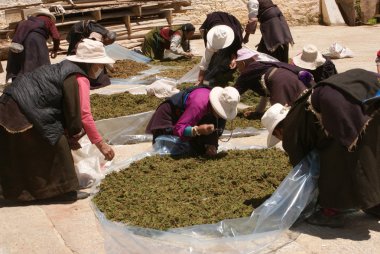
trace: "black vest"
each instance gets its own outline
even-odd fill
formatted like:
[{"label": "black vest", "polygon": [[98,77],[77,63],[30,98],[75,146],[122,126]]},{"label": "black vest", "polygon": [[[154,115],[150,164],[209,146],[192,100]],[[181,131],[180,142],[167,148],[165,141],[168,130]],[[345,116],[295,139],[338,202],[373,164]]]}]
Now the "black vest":
[{"label": "black vest", "polygon": [[20,76],[10,85],[4,90],[4,94],[8,94],[10,96],[16,101],[20,108],[27,118],[33,125],[39,133],[53,145],[59,140],[60,136],[64,133],[63,122],[63,114],[62,110],[63,102],[63,84],[65,79],[72,74],[79,73],[86,76],[86,75],[80,67],[66,59],[58,64],[41,66],[34,71],[26,73]]}]

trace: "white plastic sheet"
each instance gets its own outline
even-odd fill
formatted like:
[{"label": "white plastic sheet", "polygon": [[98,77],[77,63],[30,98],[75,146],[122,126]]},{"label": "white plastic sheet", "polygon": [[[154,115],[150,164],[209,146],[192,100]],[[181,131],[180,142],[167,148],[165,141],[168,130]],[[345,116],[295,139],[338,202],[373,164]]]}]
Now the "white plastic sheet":
[{"label": "white plastic sheet", "polygon": [[333,59],[351,58],[354,57],[354,54],[350,49],[335,42],[331,45],[330,46],[327,50],[323,52],[323,55],[330,57]]},{"label": "white plastic sheet", "polygon": [[[250,217],[236,219],[224,220],[216,224],[198,225],[188,227],[171,229],[167,231],[162,231],[131,226],[107,220],[104,215],[93,205],[94,209],[105,233],[105,246],[107,253],[163,253],[247,253],[256,253],[286,244],[296,238],[297,233],[287,231],[317,194],[317,182],[319,170],[319,159],[317,153],[311,152],[288,175],[269,199],[264,202],[261,206],[255,209]],[[120,164],[112,170],[118,170],[126,167],[132,162],[148,156],[159,154],[170,150],[161,148],[158,150],[142,154],[126,161],[124,165]]]}]

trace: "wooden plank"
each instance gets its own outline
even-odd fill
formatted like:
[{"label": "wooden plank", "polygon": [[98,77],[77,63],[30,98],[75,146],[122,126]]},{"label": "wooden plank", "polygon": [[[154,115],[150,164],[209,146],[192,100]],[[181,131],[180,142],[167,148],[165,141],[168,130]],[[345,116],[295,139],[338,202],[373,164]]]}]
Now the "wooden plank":
[{"label": "wooden plank", "polygon": [[96,10],[91,12],[91,17],[92,15],[93,19],[97,21],[102,20],[102,16],[101,11],[100,9]]},{"label": "wooden plank", "polygon": [[136,6],[132,7],[132,11],[135,15],[136,16],[142,16],[142,9],[140,5],[138,6]]}]

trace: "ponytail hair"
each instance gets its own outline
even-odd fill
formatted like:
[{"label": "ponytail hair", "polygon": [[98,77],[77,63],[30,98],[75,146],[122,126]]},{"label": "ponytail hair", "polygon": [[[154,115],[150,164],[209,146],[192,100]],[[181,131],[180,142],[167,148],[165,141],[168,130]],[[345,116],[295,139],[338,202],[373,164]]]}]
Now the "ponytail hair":
[{"label": "ponytail hair", "polygon": [[188,32],[195,31],[195,27],[190,23],[189,23],[182,25],[181,30],[184,32]]}]

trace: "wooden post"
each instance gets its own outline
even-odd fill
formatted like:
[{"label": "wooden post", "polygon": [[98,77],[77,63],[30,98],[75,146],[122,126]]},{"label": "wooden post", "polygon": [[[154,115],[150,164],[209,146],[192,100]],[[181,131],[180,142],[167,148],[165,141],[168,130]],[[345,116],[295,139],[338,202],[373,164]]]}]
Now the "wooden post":
[{"label": "wooden post", "polygon": [[131,29],[130,15],[125,16],[123,17],[123,21],[127,30],[128,34],[128,38],[130,38],[132,32]]},{"label": "wooden post", "polygon": [[171,27],[173,22],[172,14],[172,10],[170,9],[165,11],[165,16],[168,23],[169,27]]}]

